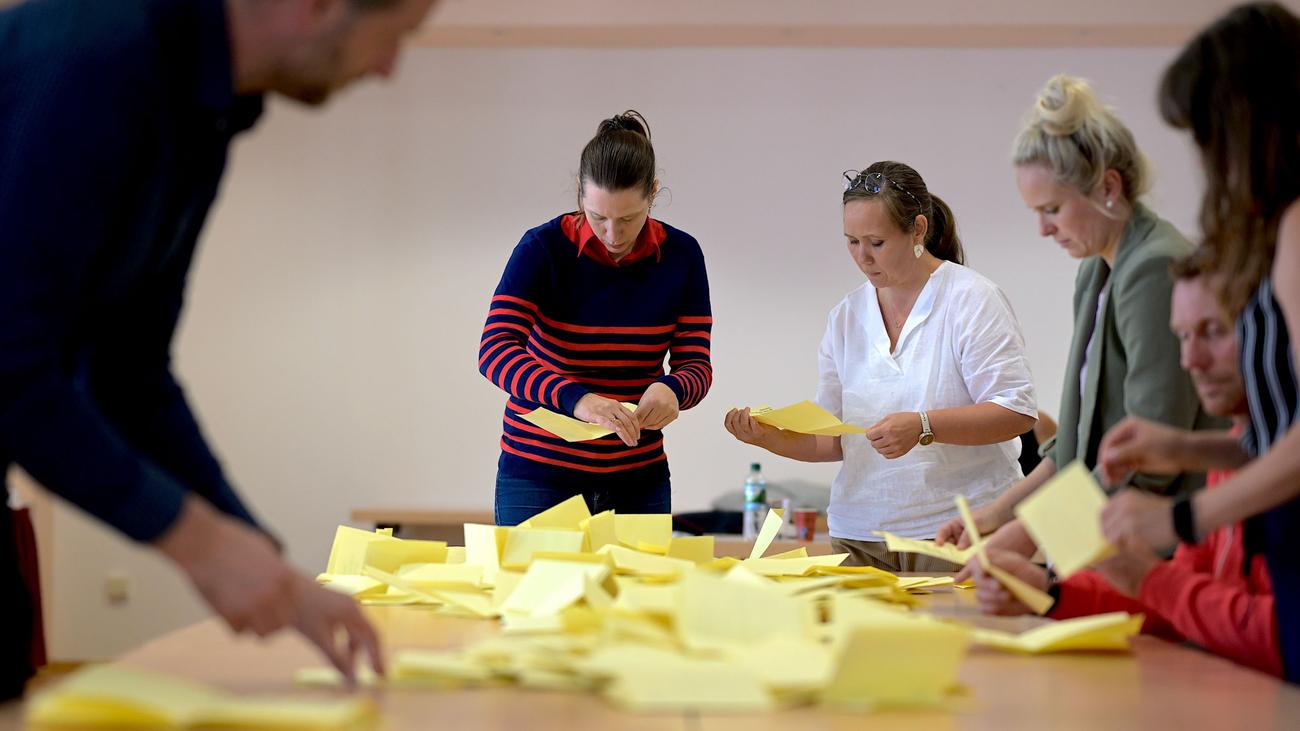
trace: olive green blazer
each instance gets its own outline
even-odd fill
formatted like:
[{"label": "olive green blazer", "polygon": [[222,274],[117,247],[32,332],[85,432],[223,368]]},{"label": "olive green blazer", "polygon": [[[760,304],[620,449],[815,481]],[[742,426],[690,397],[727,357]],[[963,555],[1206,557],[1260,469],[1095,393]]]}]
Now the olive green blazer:
[{"label": "olive green blazer", "polygon": [[[1110,427],[1129,414],[1182,428],[1223,428],[1227,423],[1208,416],[1201,407],[1189,375],[1180,366],[1180,344],[1170,328],[1172,281],[1169,262],[1190,254],[1195,248],[1170,224],[1138,204],[1122,235],[1113,269],[1098,255],[1081,262],[1076,278],[1074,298],[1074,327],[1064,382],[1057,435],[1042,450],[1060,468],[1078,458],[1094,469],[1101,439]],[[1133,483],[1152,492],[1175,494],[1203,486],[1204,475],[1136,475]],[[1080,374],[1095,322],[1096,336],[1087,355],[1086,379],[1080,391]],[[1104,288],[1108,294],[1099,312],[1097,302]]]}]

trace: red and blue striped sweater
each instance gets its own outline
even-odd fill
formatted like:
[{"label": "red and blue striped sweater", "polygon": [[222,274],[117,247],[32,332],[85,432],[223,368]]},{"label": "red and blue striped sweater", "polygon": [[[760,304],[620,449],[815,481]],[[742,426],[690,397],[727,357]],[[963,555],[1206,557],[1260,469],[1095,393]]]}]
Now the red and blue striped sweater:
[{"label": "red and blue striped sweater", "polygon": [[[575,470],[594,477],[668,472],[661,431],[642,431],[639,444],[629,448],[615,436],[569,444],[519,417],[541,406],[572,417],[577,402],[589,392],[620,401],[636,403],[649,385],[660,381],[673,390],[683,411],[697,405],[707,393],[712,381],[710,350],[712,320],[704,258],[697,241],[688,234],[649,218],[632,252],[616,265],[575,214],[565,214],[525,233],[513,252],[494,295],[480,342],[479,371],[507,394],[500,469],[515,477],[573,476]],[[671,371],[665,373],[665,356]]]}]

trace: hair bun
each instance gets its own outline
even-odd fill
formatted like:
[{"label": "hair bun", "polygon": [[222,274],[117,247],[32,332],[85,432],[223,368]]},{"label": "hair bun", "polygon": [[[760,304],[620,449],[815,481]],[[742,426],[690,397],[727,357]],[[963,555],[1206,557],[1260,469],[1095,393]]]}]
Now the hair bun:
[{"label": "hair bun", "polygon": [[1097,108],[1100,104],[1088,82],[1082,79],[1063,74],[1058,74],[1050,79],[1039,93],[1033,111],[1036,121],[1047,134],[1058,136],[1068,136],[1080,130],[1096,114]]},{"label": "hair bun", "polygon": [[622,131],[630,131],[642,136],[649,140],[650,136],[649,127],[643,115],[635,110],[628,110],[622,113],[602,121],[598,127],[597,134],[602,135]]}]

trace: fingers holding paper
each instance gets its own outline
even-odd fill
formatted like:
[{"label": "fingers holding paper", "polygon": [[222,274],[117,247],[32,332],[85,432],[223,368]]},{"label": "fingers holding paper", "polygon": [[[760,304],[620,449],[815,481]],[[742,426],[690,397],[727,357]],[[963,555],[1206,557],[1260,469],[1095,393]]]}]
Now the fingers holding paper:
[{"label": "fingers holding paper", "polygon": [[729,410],[724,418],[724,426],[736,439],[748,444],[760,446],[766,436],[779,430],[774,427],[760,423],[752,417],[750,408],[746,408]]},{"label": "fingers holding paper", "polygon": [[867,430],[867,436],[873,448],[887,459],[896,459],[905,455],[917,445],[922,432],[921,418],[917,412],[896,412],[885,417]]},{"label": "fingers holding paper", "polygon": [[[990,573],[984,569],[978,556],[972,556],[964,570],[976,581],[976,597],[982,611],[987,614],[1010,616],[1033,614],[1032,610],[1022,602]],[[1046,591],[1049,583],[1046,570],[1034,563],[1018,552],[986,547],[985,554],[989,563],[1040,591]]]},{"label": "fingers holding paper", "polygon": [[649,386],[639,401],[635,417],[641,429],[654,430],[661,430],[678,418],[680,405],[677,397],[670,387],[661,382],[655,382]]},{"label": "fingers holding paper", "polygon": [[600,396],[594,393],[588,393],[580,399],[574,409],[574,417],[582,421],[597,424],[612,431],[628,446],[634,446],[639,442],[641,426],[634,414],[617,401]]}]

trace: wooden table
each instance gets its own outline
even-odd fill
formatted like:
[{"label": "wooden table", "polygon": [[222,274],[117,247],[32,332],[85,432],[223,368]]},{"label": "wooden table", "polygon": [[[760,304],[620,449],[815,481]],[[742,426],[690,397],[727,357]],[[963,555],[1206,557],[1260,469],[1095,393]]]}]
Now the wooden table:
[{"label": "wooden table", "polygon": [[[1132,654],[1078,653],[1024,657],[974,647],[961,667],[960,678],[970,693],[946,712],[892,712],[864,715],[834,713],[808,708],[756,716],[637,716],[620,712],[595,695],[502,688],[437,691],[372,691],[383,712],[378,729],[500,729],[511,731],[543,729],[671,729],[717,731],[911,729],[1169,729],[1174,730],[1300,728],[1300,689],[1201,652],[1148,637],[1139,637]],[[291,679],[295,669],[323,664],[312,648],[293,634],[283,634],[267,641],[233,637],[214,619],[169,634],[125,655],[119,662],[139,668],[172,673],[242,693],[273,693],[309,696],[325,693],[295,687]],[[496,632],[493,622],[444,618],[413,607],[366,607],[390,647],[454,648]],[[946,591],[922,597],[926,611],[1003,629],[1022,630],[1042,620],[989,618],[978,614],[969,591]],[[0,707],[0,730],[21,728],[21,705],[14,702]]]}]

